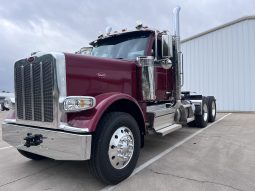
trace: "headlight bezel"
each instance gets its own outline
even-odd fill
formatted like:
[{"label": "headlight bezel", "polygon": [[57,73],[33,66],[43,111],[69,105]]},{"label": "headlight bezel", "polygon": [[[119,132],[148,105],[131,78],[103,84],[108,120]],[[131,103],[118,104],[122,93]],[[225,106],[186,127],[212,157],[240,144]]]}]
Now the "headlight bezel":
[{"label": "headlight bezel", "polygon": [[96,99],[94,97],[88,96],[69,96],[65,98],[62,104],[62,108],[64,112],[68,113],[73,112],[78,112],[93,109],[96,105]]}]

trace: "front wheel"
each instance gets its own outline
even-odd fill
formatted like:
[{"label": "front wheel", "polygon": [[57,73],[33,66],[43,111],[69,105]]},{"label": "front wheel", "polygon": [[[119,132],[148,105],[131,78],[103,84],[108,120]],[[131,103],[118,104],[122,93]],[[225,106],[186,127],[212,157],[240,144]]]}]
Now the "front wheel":
[{"label": "front wheel", "polygon": [[90,168],[93,174],[104,182],[108,184],[116,184],[120,182],[129,176],[133,171],[136,165],[140,150],[141,141],[140,132],[138,125],[136,121],[132,116],[127,113],[119,112],[113,112],[106,114],[100,122],[94,135],[93,136],[92,154],[90,162]]}]

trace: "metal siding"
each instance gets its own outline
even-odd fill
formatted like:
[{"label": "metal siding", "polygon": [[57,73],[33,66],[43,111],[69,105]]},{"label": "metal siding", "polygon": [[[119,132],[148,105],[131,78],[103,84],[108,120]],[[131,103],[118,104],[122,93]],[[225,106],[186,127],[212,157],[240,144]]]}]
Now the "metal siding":
[{"label": "metal siding", "polygon": [[183,90],[188,90],[205,95],[214,95],[217,100],[218,110],[223,111],[255,111],[255,103],[253,100],[255,93],[255,89],[253,84],[255,80],[255,19],[251,20],[246,20],[214,31],[182,43],[182,51],[184,55],[184,85]]}]

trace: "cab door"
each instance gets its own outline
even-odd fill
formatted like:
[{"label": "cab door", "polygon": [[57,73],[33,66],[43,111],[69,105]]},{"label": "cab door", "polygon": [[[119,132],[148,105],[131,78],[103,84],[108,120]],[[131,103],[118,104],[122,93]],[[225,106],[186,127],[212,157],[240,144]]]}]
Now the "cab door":
[{"label": "cab door", "polygon": [[[165,101],[169,99],[173,93],[174,76],[174,72],[172,67],[169,69],[165,69],[163,68],[161,63],[162,59],[162,46],[161,39],[162,38],[158,37],[157,42],[157,52],[158,57],[155,62],[155,77],[156,93],[155,91],[156,96],[156,100],[161,101]],[[155,43],[154,41],[152,48],[152,54],[155,58]]]}]

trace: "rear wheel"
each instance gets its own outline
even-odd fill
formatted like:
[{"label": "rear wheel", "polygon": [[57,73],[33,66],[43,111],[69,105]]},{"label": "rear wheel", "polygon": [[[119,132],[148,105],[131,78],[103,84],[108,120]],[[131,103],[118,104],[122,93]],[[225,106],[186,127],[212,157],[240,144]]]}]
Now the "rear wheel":
[{"label": "rear wheel", "polygon": [[140,132],[139,128],[135,119],[130,115],[126,113],[120,112],[112,112],[105,115],[99,124],[95,133],[93,136],[92,153],[90,164],[90,168],[93,174],[104,182],[108,184],[116,184],[120,182],[129,176],[133,171],[136,165],[140,150],[141,141]]},{"label": "rear wheel", "polygon": [[207,97],[208,101],[208,121],[210,122],[214,122],[216,118],[216,112],[217,114],[216,107],[216,100],[214,96],[209,96]]},{"label": "rear wheel", "polygon": [[190,127],[195,127],[196,125],[195,120],[188,123],[189,128]]},{"label": "rear wheel", "polygon": [[202,109],[202,115],[196,115],[195,118],[195,123],[197,127],[203,128],[207,126],[208,122],[208,101],[206,97],[203,97],[202,100],[201,111]]},{"label": "rear wheel", "polygon": [[46,157],[32,153],[25,151],[17,149],[18,150],[20,154],[29,159],[34,160],[38,160],[36,161],[41,160],[46,158]]}]

